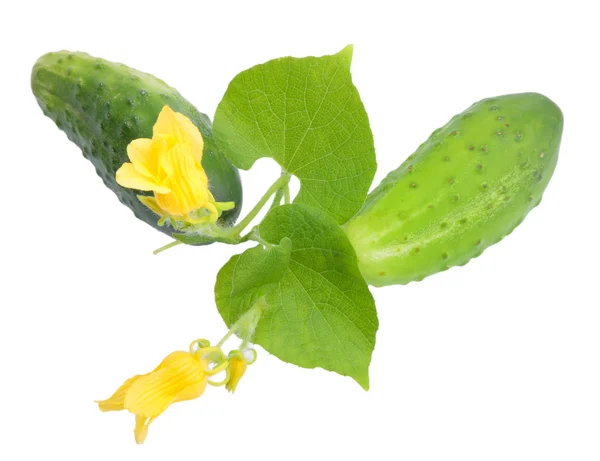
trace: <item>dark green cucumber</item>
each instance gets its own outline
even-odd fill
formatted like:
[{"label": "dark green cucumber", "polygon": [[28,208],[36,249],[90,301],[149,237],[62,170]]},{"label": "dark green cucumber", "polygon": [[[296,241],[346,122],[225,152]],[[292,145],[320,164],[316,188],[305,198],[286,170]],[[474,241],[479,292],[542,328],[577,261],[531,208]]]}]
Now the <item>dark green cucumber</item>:
[{"label": "dark green cucumber", "polygon": [[357,253],[362,274],[369,283],[375,286],[402,284],[418,280],[453,266],[462,265],[511,232],[540,201],[556,166],[563,125],[563,116],[557,105],[543,95],[532,93],[526,93],[491,98],[478,102],[436,131],[396,170],[390,173],[368,197],[362,209],[344,228]]},{"label": "dark green cucumber", "polygon": [[240,213],[242,202],[242,189],[238,171],[220,151],[213,140],[210,119],[200,112],[174,89],[155,77],[120,64],[111,62],[78,52],[61,51],[43,55],[33,67],[31,81],[32,90],[41,108],[71,140],[81,148],[84,156],[92,162],[105,185],[117,195],[121,202],[133,210],[135,216],[171,236],[173,228],[157,226],[158,216],[140,203],[136,196],[142,192],[121,187],[116,183],[115,172],[127,160],[126,146],[135,138],[152,138],[152,128],[163,106],[167,105],[190,118],[203,135],[205,145],[202,164],[209,178],[209,187],[217,201],[235,203],[235,209],[223,213],[219,222],[225,226],[232,225]]}]

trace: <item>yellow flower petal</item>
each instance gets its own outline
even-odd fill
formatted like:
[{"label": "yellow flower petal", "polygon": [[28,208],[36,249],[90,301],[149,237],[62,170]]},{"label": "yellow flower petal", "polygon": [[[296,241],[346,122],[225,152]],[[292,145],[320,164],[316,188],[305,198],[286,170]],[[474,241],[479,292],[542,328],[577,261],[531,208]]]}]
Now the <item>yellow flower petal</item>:
[{"label": "yellow flower petal", "polygon": [[161,193],[167,193],[171,190],[163,186],[159,186],[155,181],[137,170],[132,163],[124,163],[116,172],[116,182],[123,187],[146,191],[154,191],[158,190]]},{"label": "yellow flower petal", "polygon": [[171,353],[161,361],[161,363],[152,371],[158,371],[158,370],[172,366],[176,367],[179,363],[184,362],[182,363],[189,362],[190,353],[185,351],[176,351]]},{"label": "yellow flower petal", "polygon": [[196,384],[191,385],[183,389],[176,397],[173,403],[184,401],[192,400],[197,398],[201,396],[204,392],[207,386],[207,381],[205,378],[204,380]]},{"label": "yellow flower petal", "polygon": [[[178,396],[189,387],[197,388],[206,378],[203,367],[204,363],[199,359],[186,352],[172,354],[153,372],[141,377],[134,382],[125,397],[124,407],[136,415],[147,417],[155,417],[161,414],[171,404],[175,402]],[[189,394],[184,394],[185,398]]]},{"label": "yellow flower petal", "polygon": [[137,171],[146,176],[151,178],[155,176],[157,170],[156,166],[152,164],[153,156],[151,156],[153,140],[152,139],[142,138],[132,140],[127,147],[127,154],[130,161],[133,164]]},{"label": "yellow flower petal", "polygon": [[161,183],[167,182],[165,181],[172,180],[174,173],[174,167],[171,163],[171,159],[167,154],[168,151],[164,151],[166,152],[159,158],[158,163],[158,169]]},{"label": "yellow flower petal", "polygon": [[176,145],[170,150],[165,158],[165,164],[172,168],[171,173],[165,182],[171,193],[162,193],[157,191],[155,195],[158,205],[170,215],[179,216],[186,215],[195,210],[206,207],[207,202],[208,179],[203,169],[195,160],[191,154],[191,147],[188,143]]},{"label": "yellow flower petal", "polygon": [[153,135],[156,136],[173,137],[177,141],[181,141],[183,137],[183,134],[178,125],[178,119],[176,118],[176,114],[169,106],[165,105],[159,114],[153,128]]},{"label": "yellow flower petal", "polygon": [[153,132],[154,136],[160,136],[168,142],[169,148],[179,143],[188,143],[191,147],[191,152],[195,159],[200,163],[202,159],[202,155],[204,147],[204,142],[201,133],[189,118],[182,114],[175,112],[168,106],[164,106],[153,128]]},{"label": "yellow flower petal", "polygon": [[147,436],[148,430],[150,423],[156,418],[148,418],[136,415],[136,422],[134,430],[134,434],[135,438],[137,444],[143,444]]},{"label": "yellow flower petal", "polygon": [[150,196],[137,195],[138,199],[142,204],[143,204],[149,208],[156,214],[159,216],[164,217],[168,216],[158,205],[155,198]]},{"label": "yellow flower petal", "polygon": [[99,409],[104,412],[111,411],[118,411],[124,409],[124,403],[125,397],[131,386],[141,375],[137,375],[125,381],[110,398],[100,401],[95,401],[99,404]]}]

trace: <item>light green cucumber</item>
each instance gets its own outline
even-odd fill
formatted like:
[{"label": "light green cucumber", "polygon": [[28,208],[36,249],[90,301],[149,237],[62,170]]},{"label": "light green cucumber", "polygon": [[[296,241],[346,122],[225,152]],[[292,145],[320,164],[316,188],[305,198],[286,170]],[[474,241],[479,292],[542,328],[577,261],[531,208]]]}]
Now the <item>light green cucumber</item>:
[{"label": "light green cucumber", "polygon": [[368,197],[362,209],[344,228],[357,253],[360,269],[367,282],[375,286],[402,284],[418,280],[457,265],[463,265],[511,232],[539,202],[556,166],[563,125],[563,116],[558,106],[542,94],[524,93],[485,99],[475,104],[435,132],[396,170],[389,174]]},{"label": "light green cucumber", "polygon": [[235,202],[235,208],[221,215],[220,223],[225,226],[231,225],[240,213],[242,202],[242,189],[238,172],[217,147],[212,136],[210,119],[201,113],[175,90],[158,78],[117,63],[111,62],[78,52],[61,51],[43,55],[34,65],[31,78],[31,88],[41,108],[71,140],[81,148],[84,156],[92,162],[105,185],[117,195],[121,202],[133,210],[135,216],[169,235],[173,233],[173,228],[157,226],[159,217],[139,202],[137,195],[146,193],[121,187],[116,183],[115,172],[127,160],[126,147],[134,138],[152,138],[152,128],[162,108],[166,105],[190,118],[203,135],[205,145],[202,163],[209,179],[209,188],[218,202]]}]

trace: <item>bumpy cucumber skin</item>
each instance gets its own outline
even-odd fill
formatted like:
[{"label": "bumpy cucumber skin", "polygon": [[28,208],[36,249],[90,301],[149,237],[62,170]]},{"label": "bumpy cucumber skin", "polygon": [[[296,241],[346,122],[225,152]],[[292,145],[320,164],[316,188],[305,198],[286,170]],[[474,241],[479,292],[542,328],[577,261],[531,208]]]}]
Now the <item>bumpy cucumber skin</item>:
[{"label": "bumpy cucumber skin", "polygon": [[202,164],[209,178],[209,187],[218,202],[235,201],[235,208],[222,214],[219,223],[224,226],[232,225],[240,213],[242,202],[242,189],[238,170],[227,159],[217,147],[212,136],[210,120],[166,83],[153,76],[118,63],[114,63],[79,52],[60,51],[46,54],[37,61],[32,69],[31,86],[34,94],[45,115],[52,119],[68,138],[82,149],[83,155],[93,163],[104,184],[116,194],[121,202],[133,210],[135,216],[168,235],[172,235],[173,229],[168,226],[158,226],[158,216],[139,202],[136,195],[149,193],[123,188],[116,183],[115,173],[122,164],[128,161],[126,147],[134,138],[152,138],[152,128],[163,106],[167,105],[190,118],[203,135],[205,145]]},{"label": "bumpy cucumber skin", "polygon": [[478,102],[436,131],[396,170],[390,173],[368,197],[362,209],[345,227],[347,234],[357,253],[360,269],[367,282],[375,286],[410,283],[457,265],[463,265],[491,245],[499,241],[519,225],[531,209],[538,205],[556,166],[563,127],[563,116],[558,106],[542,94],[524,93],[486,99]]}]

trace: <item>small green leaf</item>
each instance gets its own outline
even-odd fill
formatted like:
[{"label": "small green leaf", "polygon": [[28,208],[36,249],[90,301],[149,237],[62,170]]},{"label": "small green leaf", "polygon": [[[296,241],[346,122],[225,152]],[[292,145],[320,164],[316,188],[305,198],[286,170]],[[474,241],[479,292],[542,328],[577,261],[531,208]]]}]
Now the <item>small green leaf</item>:
[{"label": "small green leaf", "polygon": [[276,59],[241,72],[231,82],[215,113],[213,131],[216,141],[236,167],[248,170],[258,158],[269,157],[277,161],[285,171],[299,178],[301,187],[294,203],[309,205],[326,211],[342,224],[354,215],[363,204],[376,170],[374,145],[368,117],[357,90],[351,81],[350,67],[352,56],[352,46],[348,46],[333,56]]},{"label": "small green leaf", "polygon": [[274,289],[283,276],[289,263],[292,244],[290,238],[282,238],[279,244],[266,249],[260,246],[246,250],[242,254],[233,256],[219,271],[215,288],[215,297],[217,306],[227,325],[231,326],[239,317],[250,309],[256,300]]},{"label": "small green leaf", "polygon": [[[263,262],[266,257],[263,252],[272,252],[276,247],[265,249],[255,248],[230,261],[219,273],[215,290],[218,309],[229,326],[251,307],[251,301],[264,296],[268,307],[264,312],[256,330],[254,341],[284,361],[308,368],[320,367],[355,379],[363,388],[369,389],[368,369],[374,345],[378,322],[373,298],[359,271],[354,251],[343,231],[329,215],[317,209],[293,204],[273,208],[258,228],[261,239],[272,245],[289,237],[292,246],[289,261],[278,281],[266,287],[263,270],[280,270],[281,266]],[[238,302],[238,291],[244,292],[244,302]],[[259,287],[256,294],[249,295],[254,292],[253,286]],[[244,287],[236,290],[229,291],[231,287]]]}]

